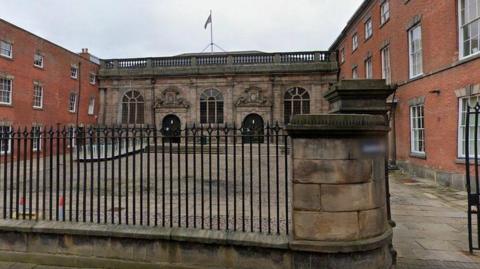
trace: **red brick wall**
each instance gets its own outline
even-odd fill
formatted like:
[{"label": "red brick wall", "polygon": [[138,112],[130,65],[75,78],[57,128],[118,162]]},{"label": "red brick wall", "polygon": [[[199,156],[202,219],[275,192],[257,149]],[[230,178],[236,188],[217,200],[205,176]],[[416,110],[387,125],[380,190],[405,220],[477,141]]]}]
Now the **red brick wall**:
[{"label": "red brick wall", "polygon": [[[341,65],[340,78],[352,78],[352,65],[357,64],[360,78],[365,78],[364,59],[369,50],[372,54],[374,78],[381,78],[381,58],[380,49],[385,42],[389,42],[391,63],[392,82],[399,85],[397,92],[398,106],[396,113],[397,159],[415,164],[449,172],[463,172],[463,166],[456,163],[457,155],[457,137],[459,101],[454,91],[472,84],[479,84],[480,59],[475,59],[461,65],[459,61],[458,4],[457,0],[430,1],[426,0],[409,0],[406,5],[404,0],[390,0],[390,20],[380,27],[380,0],[371,0],[369,5],[347,31],[345,36],[334,48],[338,50],[345,46],[346,61]],[[425,127],[426,159],[410,157],[410,122],[408,101],[413,98],[425,96]],[[426,75],[415,80],[409,80],[408,35],[407,27],[412,20],[417,15],[421,16],[423,59],[423,73]],[[373,37],[366,41],[364,37],[364,18],[371,15],[373,22]],[[355,31],[359,36],[359,48],[352,54],[352,36]],[[437,89],[441,91],[439,95],[430,92]]]},{"label": "red brick wall", "polygon": [[[8,59],[0,56],[0,73],[14,76],[13,83],[13,97],[12,106],[0,106],[0,122],[7,122],[15,126],[29,126],[33,123],[49,126],[72,124],[76,122],[76,114],[68,112],[68,104],[69,96],[72,91],[78,92],[81,82],[81,97],[79,101],[79,123],[86,124],[96,123],[96,117],[99,105],[97,85],[89,84],[89,72],[97,73],[99,66],[75,53],[69,51],[4,21],[0,19],[0,39],[7,40],[13,43],[13,59]],[[33,109],[33,92],[34,80],[42,83],[44,89],[43,110]],[[70,78],[70,65],[81,63],[81,80]],[[34,55],[37,50],[44,55],[44,69],[34,67],[33,62]],[[95,115],[88,115],[88,104],[91,97],[96,97]]]}]

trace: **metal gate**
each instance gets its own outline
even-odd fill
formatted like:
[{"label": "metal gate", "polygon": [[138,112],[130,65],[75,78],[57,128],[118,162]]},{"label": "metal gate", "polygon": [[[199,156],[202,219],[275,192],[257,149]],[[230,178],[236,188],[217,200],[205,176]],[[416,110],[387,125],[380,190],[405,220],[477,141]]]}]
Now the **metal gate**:
[{"label": "metal gate", "polygon": [[479,135],[479,124],[480,104],[477,103],[474,107],[466,103],[466,110],[462,112],[462,121],[465,120],[462,131],[462,135],[465,139],[465,146],[463,149],[465,156],[465,165],[466,183],[468,198],[468,206],[467,210],[468,214],[468,229],[469,249],[471,253],[474,250],[480,250],[480,213],[479,215],[480,207],[479,160],[479,149],[478,145]]}]

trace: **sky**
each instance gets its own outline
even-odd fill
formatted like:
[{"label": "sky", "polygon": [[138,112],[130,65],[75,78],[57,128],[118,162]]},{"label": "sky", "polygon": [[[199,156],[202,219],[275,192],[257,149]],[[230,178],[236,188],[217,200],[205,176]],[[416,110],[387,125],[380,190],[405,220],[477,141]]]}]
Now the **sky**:
[{"label": "sky", "polygon": [[227,51],[257,50],[266,52],[327,50],[339,34],[363,0],[204,0],[0,0],[1,5],[0,14],[1,18],[77,53],[83,48],[88,48],[91,54],[103,59],[118,58],[168,56],[184,53],[201,52],[210,42],[210,31],[203,28],[211,9],[213,13],[213,28],[214,42]]}]

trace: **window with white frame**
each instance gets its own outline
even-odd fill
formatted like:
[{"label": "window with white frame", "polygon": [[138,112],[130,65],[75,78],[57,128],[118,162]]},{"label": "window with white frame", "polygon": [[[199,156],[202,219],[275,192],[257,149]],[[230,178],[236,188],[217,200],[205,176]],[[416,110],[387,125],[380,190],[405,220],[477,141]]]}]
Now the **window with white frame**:
[{"label": "window with white frame", "polygon": [[13,58],[13,47],[11,43],[6,41],[0,40],[0,56],[3,56],[9,58]]},{"label": "window with white frame", "polygon": [[385,0],[381,5],[380,10],[381,19],[381,23],[382,25],[388,21],[390,17],[390,9],[389,0]]},{"label": "window with white frame", "polygon": [[390,50],[388,45],[381,50],[382,70],[382,79],[385,79],[386,83],[389,84],[391,83],[391,75],[390,56]]},{"label": "window with white frame", "polygon": [[369,57],[365,60],[365,78],[368,79],[372,79],[373,77],[373,72],[372,59],[373,58]]},{"label": "window with white frame", "polygon": [[[480,96],[468,96],[470,97],[459,98],[459,111],[458,142],[458,158],[465,158],[466,154],[466,133],[468,129],[469,135],[469,154],[472,158],[474,155],[475,125],[474,114],[471,114],[468,128],[467,126],[467,107],[470,106],[470,111],[472,112],[474,111],[473,107],[477,105],[480,100]],[[480,135],[479,138],[480,141]]]},{"label": "window with white frame", "polygon": [[365,40],[369,39],[373,34],[373,27],[372,20],[371,18],[369,19],[365,22]]},{"label": "window with white frame", "polygon": [[11,133],[11,127],[8,125],[0,125],[0,153],[1,155],[5,154],[9,154],[11,151],[11,136],[10,131]]},{"label": "window with white frame", "polygon": [[421,25],[417,25],[413,27],[408,31],[409,41],[409,72],[410,78],[415,78],[423,73],[422,52],[422,36]]},{"label": "window with white frame", "polygon": [[88,115],[94,115],[95,107],[95,97],[91,97],[89,101],[88,111]]},{"label": "window with white frame", "polygon": [[34,66],[36,67],[43,68],[44,63],[44,59],[43,56],[37,53],[34,56]]},{"label": "window with white frame", "polygon": [[96,85],[96,75],[94,73],[90,73],[89,76],[89,80],[90,84],[94,85],[95,83]]},{"label": "window with white frame", "polygon": [[461,51],[460,53],[461,57],[467,57],[476,54],[480,52],[480,0],[459,0],[460,8],[460,29],[459,33],[460,37],[460,45]]},{"label": "window with white frame", "polygon": [[71,66],[71,78],[76,79],[78,78],[78,67],[76,66]]},{"label": "window with white frame", "polygon": [[43,106],[43,88],[41,85],[37,84],[34,85],[33,96],[33,108],[42,108]]},{"label": "window with white frame", "polygon": [[358,67],[356,66],[352,68],[352,79],[358,79]]},{"label": "window with white frame", "polygon": [[10,79],[4,78],[0,78],[0,104],[6,104],[10,105],[12,102],[12,80]]},{"label": "window with white frame", "polygon": [[32,147],[33,151],[41,151],[41,127],[39,126],[34,126],[33,125],[31,134],[32,142]]},{"label": "window with white frame", "polygon": [[73,112],[72,113],[76,112],[77,100],[77,94],[75,93],[71,93],[69,97],[69,109],[68,107],[69,112]]},{"label": "window with white frame", "polygon": [[423,154],[425,153],[425,149],[424,114],[424,104],[416,105],[410,107],[410,118],[411,150],[412,153]]},{"label": "window with white frame", "polygon": [[340,63],[344,63],[345,61],[345,48],[341,48],[340,51]]},{"label": "window with white frame", "polygon": [[358,47],[358,35],[359,34],[355,33],[352,38],[352,50],[355,51]]}]

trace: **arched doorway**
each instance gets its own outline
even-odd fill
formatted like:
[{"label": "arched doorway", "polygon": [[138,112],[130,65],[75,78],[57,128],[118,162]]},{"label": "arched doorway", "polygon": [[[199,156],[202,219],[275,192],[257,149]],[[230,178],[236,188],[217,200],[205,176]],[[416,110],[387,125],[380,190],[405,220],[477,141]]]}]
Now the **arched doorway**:
[{"label": "arched doorway", "polygon": [[264,123],[263,119],[260,115],[253,113],[248,115],[244,118],[244,119],[242,123],[242,142],[245,143],[263,143],[264,141]]},{"label": "arched doorway", "polygon": [[180,143],[181,125],[180,119],[175,115],[171,114],[169,114],[163,118],[162,125],[162,130],[163,138],[165,142]]}]

